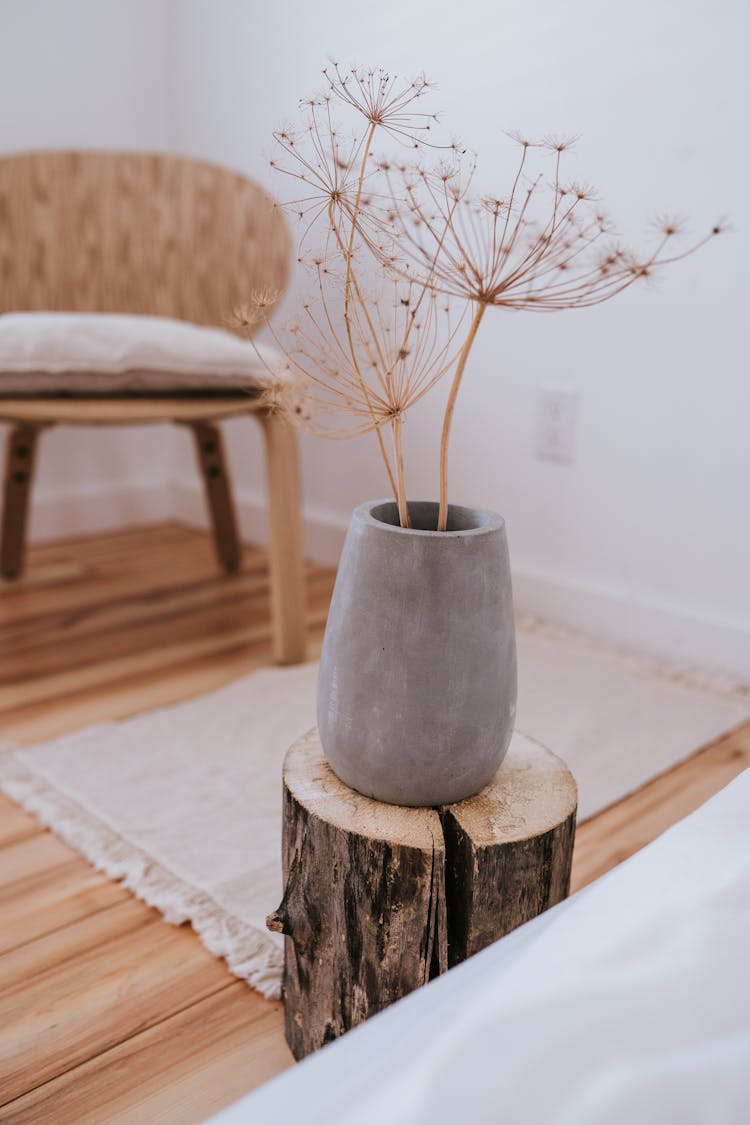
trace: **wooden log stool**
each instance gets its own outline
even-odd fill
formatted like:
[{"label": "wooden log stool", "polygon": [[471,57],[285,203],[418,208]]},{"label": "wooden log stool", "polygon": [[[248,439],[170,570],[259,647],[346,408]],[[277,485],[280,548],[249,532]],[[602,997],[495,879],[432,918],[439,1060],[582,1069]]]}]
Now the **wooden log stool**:
[{"label": "wooden log stool", "polygon": [[280,906],[268,919],[268,928],[286,935],[283,985],[286,1039],[296,1059],[302,1058],[568,896],[577,803],[576,783],[561,759],[518,732],[494,781],[474,798],[436,809],[393,806],[368,799],[344,785],[327,764],[316,730],[291,746],[284,761],[282,858],[285,892]]}]

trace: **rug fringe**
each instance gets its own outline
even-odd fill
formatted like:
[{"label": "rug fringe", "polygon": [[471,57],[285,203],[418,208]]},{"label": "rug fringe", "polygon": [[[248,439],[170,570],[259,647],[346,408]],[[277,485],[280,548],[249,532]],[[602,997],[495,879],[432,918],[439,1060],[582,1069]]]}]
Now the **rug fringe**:
[{"label": "rug fringe", "polygon": [[0,744],[0,789],[81,854],[98,870],[119,883],[148,905],[157,909],[170,924],[181,925],[188,921],[210,953],[225,960],[231,972],[270,999],[280,999],[283,950],[277,938],[241,921],[217,904],[210,896],[188,884],[102,822],[81,805],[34,774],[18,757],[16,747]]}]

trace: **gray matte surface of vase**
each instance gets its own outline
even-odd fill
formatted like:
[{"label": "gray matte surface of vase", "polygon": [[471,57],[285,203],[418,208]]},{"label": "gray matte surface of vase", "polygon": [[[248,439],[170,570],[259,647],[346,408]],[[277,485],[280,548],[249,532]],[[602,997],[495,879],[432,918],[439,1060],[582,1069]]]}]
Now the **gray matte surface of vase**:
[{"label": "gray matte surface of vase", "polygon": [[353,513],[338,571],[322,651],[318,687],[318,727],[325,755],[338,778],[362,794],[390,803],[414,806],[449,804],[475,794],[491,780],[506,753],[514,725],[516,702],[516,651],[510,571],[504,520],[492,512],[451,505],[447,533],[436,532],[437,503],[412,501],[409,506],[413,529],[400,528],[395,504],[387,500],[362,504]]}]

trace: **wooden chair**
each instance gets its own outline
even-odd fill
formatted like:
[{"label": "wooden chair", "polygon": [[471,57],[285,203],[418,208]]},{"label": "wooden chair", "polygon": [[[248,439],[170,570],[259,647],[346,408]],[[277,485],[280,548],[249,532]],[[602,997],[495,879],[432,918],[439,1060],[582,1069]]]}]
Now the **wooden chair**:
[{"label": "wooden chair", "polygon": [[[283,217],[259,186],[226,169],[179,157],[137,153],[43,152],[0,158],[0,312],[45,311],[129,313],[165,317],[225,328],[234,309],[259,287],[283,290],[288,274],[290,243]],[[299,483],[296,436],[288,425],[261,407],[260,387],[214,392],[208,379],[206,390],[94,395],[70,393],[0,397],[0,421],[10,423],[0,554],[0,569],[6,581],[21,575],[29,496],[38,437],[46,427],[63,424],[120,425],[171,421],[192,429],[209,505],[218,557],[227,573],[239,568],[240,551],[230,487],[218,424],[222,418],[250,415],[259,422],[265,443],[270,534],[270,560],[275,657],[282,664],[304,660],[305,631]]]}]

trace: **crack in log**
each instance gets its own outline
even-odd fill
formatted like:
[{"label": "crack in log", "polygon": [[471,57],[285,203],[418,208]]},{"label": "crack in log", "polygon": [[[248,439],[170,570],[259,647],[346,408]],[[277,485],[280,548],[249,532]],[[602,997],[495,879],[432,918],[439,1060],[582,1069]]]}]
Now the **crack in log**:
[{"label": "crack in log", "polygon": [[517,772],[517,804],[526,815],[537,800],[534,825],[519,838],[517,825],[499,824],[496,809],[514,801],[514,792],[484,792],[480,797],[437,809],[410,809],[379,804],[350,790],[337,779],[325,762],[319,742],[309,734],[289,750],[284,768],[283,860],[285,889],[280,907],[268,917],[268,927],[285,935],[284,982],[286,1038],[297,1060],[337,1037],[565,897],[568,891],[575,821],[575,784],[560,760],[538,748],[545,785],[534,784],[534,768],[527,766]]}]

